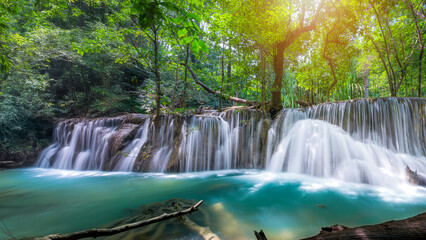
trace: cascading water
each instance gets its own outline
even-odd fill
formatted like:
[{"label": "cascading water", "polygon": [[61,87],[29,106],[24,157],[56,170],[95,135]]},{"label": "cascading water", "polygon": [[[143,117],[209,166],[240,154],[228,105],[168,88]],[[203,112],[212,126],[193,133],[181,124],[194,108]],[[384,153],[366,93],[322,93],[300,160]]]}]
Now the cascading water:
[{"label": "cascading water", "polygon": [[287,110],[279,117],[270,130],[268,138],[270,144],[267,154],[266,169],[272,171],[284,171],[307,174],[322,177],[331,177],[347,181],[358,182],[380,185],[391,185],[405,181],[406,177],[405,167],[409,166],[421,173],[426,173],[425,143],[426,129],[425,122],[426,105],[423,99],[387,98],[371,102],[367,100],[359,100],[352,102],[344,102],[318,105],[304,110]]},{"label": "cascading water", "polygon": [[304,109],[286,109],[273,121],[268,117],[255,110],[230,110],[222,113],[212,112],[200,115],[178,117],[174,116],[162,116],[134,125],[137,133],[119,149],[111,148],[112,135],[121,128],[126,117],[108,120],[98,120],[66,121],[59,124],[55,130],[54,143],[43,151],[36,166],[81,170],[91,169],[120,171],[185,172],[243,168],[265,168],[271,171],[284,171],[307,174],[322,177],[330,177],[348,181],[384,185],[405,181],[405,165],[421,173],[426,173],[426,103],[425,99],[385,98],[372,100],[363,99],[350,102],[324,104]]},{"label": "cascading water", "polygon": [[246,168],[260,168],[261,148],[261,138],[263,115],[255,111],[239,111],[222,113],[218,115],[210,114],[203,116],[192,116],[189,121],[184,123],[182,130],[182,140],[179,149],[179,153],[180,171],[186,172],[227,169]]},{"label": "cascading water", "polygon": [[146,142],[148,137],[149,127],[150,123],[150,119],[148,118],[145,122],[143,126],[138,130],[133,141],[124,148],[118,156],[118,161],[113,170],[116,171],[132,171],[136,159],[142,147]]},{"label": "cascading water", "polygon": [[60,169],[87,170],[101,170],[105,169],[105,163],[110,157],[110,140],[115,131],[118,127],[120,123],[120,118],[114,118],[110,119],[105,119],[89,120],[85,119],[78,121],[70,120],[59,123],[54,132],[53,140],[54,144],[43,150],[35,166],[45,168],[50,167]]}]

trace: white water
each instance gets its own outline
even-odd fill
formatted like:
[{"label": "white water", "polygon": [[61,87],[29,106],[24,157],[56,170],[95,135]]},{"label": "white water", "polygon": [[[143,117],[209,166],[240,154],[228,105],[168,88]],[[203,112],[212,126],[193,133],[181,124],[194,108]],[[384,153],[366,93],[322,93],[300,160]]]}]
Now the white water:
[{"label": "white water", "polygon": [[104,169],[106,161],[110,158],[110,139],[119,125],[121,119],[109,119],[87,120],[85,119],[78,122],[72,121],[66,121],[59,123],[54,132],[54,144],[43,150],[36,165],[39,167],[50,167],[60,169],[87,170],[100,170]]},{"label": "white water", "polygon": [[[346,181],[391,186],[397,183],[406,182],[405,166],[424,174],[426,170],[426,122],[425,118],[426,106],[424,99],[387,98],[373,101],[366,100],[318,105],[304,110],[286,110],[269,125],[271,120],[258,112],[251,110],[236,110],[223,113],[210,113],[199,116],[183,117],[163,116],[155,121],[145,121],[134,138],[120,152],[124,156],[111,153],[109,145],[111,136],[119,127],[119,120],[110,120],[116,124],[105,125],[104,120],[67,121],[59,124],[55,131],[54,144],[43,151],[37,164],[38,167],[50,167],[64,169],[85,170],[96,169],[101,170],[130,171],[134,169],[141,171],[160,172],[175,171],[186,172],[246,168],[255,168],[278,172],[283,171],[306,174],[319,177],[328,177]],[[148,148],[151,152],[145,154]]]},{"label": "white water", "polygon": [[149,117],[145,122],[143,126],[139,129],[135,136],[134,140],[122,150],[117,163],[113,170],[116,171],[132,171],[136,159],[143,145],[146,143],[148,136],[150,121]]},{"label": "white water", "polygon": [[283,171],[297,173],[301,173],[321,177],[330,177],[346,181],[353,182],[367,183],[375,185],[384,185],[393,186],[405,181],[406,176],[405,169],[407,165],[421,172],[426,172],[426,159],[423,157],[417,157],[402,153],[398,153],[372,143],[368,144],[354,139],[346,132],[341,128],[326,122],[318,120],[307,119],[296,122],[289,132],[283,137],[269,161],[267,162],[266,169],[272,171]]}]

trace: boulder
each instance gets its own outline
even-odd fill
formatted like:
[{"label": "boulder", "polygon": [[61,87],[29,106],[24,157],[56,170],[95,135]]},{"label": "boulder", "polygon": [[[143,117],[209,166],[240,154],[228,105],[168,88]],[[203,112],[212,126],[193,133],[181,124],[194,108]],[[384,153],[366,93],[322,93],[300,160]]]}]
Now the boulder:
[{"label": "boulder", "polygon": [[406,168],[407,179],[409,183],[421,186],[426,186],[426,177],[421,175],[417,173],[417,169],[416,171],[412,171],[407,165]]},{"label": "boulder", "polygon": [[128,141],[129,140],[133,139],[140,125],[136,124],[128,123],[122,123],[119,128],[114,134],[111,139],[111,154],[113,155],[123,148]]}]

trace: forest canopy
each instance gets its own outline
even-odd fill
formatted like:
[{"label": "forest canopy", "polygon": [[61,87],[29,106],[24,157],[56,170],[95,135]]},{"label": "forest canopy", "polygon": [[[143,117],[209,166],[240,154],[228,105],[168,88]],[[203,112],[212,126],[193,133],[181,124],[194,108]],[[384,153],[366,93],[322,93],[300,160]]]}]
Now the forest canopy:
[{"label": "forest canopy", "polygon": [[46,123],[57,118],[70,117],[115,115],[128,112],[164,114],[169,113],[183,113],[192,108],[207,106],[219,109],[236,104],[257,105],[263,110],[274,113],[284,108],[359,98],[369,98],[385,96],[426,97],[424,44],[426,40],[426,2],[422,0],[271,0],[224,0],[212,1],[190,0],[157,1],[139,0],[0,0],[0,150],[15,152],[46,145],[39,139],[49,138],[50,133]]}]

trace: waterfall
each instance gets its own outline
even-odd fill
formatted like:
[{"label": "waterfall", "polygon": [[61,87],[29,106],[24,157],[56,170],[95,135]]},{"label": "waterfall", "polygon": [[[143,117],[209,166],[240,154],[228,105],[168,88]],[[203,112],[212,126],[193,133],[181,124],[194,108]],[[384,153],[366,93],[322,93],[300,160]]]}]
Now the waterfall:
[{"label": "waterfall", "polygon": [[147,141],[149,129],[150,121],[150,119],[147,119],[144,124],[137,132],[132,142],[125,147],[118,155],[118,161],[113,170],[116,171],[132,171],[133,169],[134,163],[142,147],[145,143]]},{"label": "waterfall", "polygon": [[90,120],[86,119],[78,120],[69,120],[60,122],[54,131],[53,139],[54,144],[43,150],[36,164],[37,167],[64,169],[83,170],[103,170],[106,162],[110,157],[110,140],[114,132],[118,127],[120,123],[120,118],[112,118],[110,119],[104,119]]},{"label": "waterfall", "polygon": [[54,131],[53,144],[44,150],[40,155],[37,166],[79,170],[91,170],[169,172],[185,172],[248,168],[265,169],[269,171],[286,171],[322,177],[330,177],[347,181],[383,185],[388,185],[406,181],[405,165],[422,174],[426,173],[426,100],[418,98],[380,98],[378,99],[364,99],[334,103],[327,103],[303,109],[285,109],[274,120],[257,110],[235,109],[220,113],[213,111],[198,115],[164,115],[155,117],[131,115],[108,119],[77,119],[64,121],[58,124]]},{"label": "waterfall", "polygon": [[182,140],[179,149],[179,158],[180,171],[184,172],[228,169],[245,168],[261,168],[261,140],[262,124],[264,116],[259,112],[252,110],[237,110],[225,112],[218,114],[211,114],[200,116],[194,116],[184,123],[182,127]]},{"label": "waterfall", "polygon": [[266,169],[272,171],[283,171],[307,174],[322,177],[331,177],[353,182],[359,182],[380,185],[390,185],[406,180],[405,165],[415,169],[422,173],[426,173],[425,143],[426,131],[425,119],[426,107],[424,99],[386,98],[373,101],[363,99],[352,102],[346,102],[323,104],[303,110],[286,110],[274,123],[268,134],[269,146],[267,154]]}]

